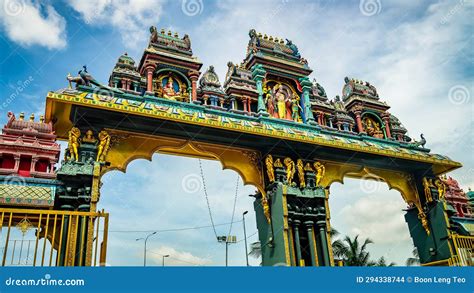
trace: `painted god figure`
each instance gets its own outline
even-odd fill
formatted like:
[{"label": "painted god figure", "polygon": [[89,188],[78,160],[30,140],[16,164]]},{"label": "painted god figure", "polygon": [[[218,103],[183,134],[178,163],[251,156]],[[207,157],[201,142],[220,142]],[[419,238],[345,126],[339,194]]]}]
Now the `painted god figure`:
[{"label": "painted god figure", "polygon": [[292,104],[288,94],[285,90],[281,84],[278,84],[274,86],[273,91],[274,92],[273,97],[274,102],[276,105],[276,110],[277,110],[274,116],[274,117],[282,119],[288,119],[288,120],[292,119],[292,112],[291,108]]},{"label": "painted god figure", "polygon": [[267,111],[273,118],[275,115],[275,109],[276,107],[275,102],[273,98],[272,91],[269,86],[266,86],[264,89],[265,103],[267,110]]},{"label": "painted god figure", "polygon": [[372,118],[366,117],[364,120],[365,126],[365,130],[368,135],[373,137],[380,138],[384,138],[383,132],[381,131],[380,124],[373,120]]},{"label": "painted god figure", "polygon": [[300,100],[299,96],[295,95],[291,101],[292,120],[295,122],[301,122],[301,119],[299,114],[301,109],[302,112],[303,110],[299,104]]},{"label": "painted god figure", "polygon": [[163,97],[170,100],[176,100],[176,96],[177,98],[179,96],[179,92],[176,92],[173,85],[173,80],[171,76],[168,79],[167,84],[164,86],[163,91]]}]

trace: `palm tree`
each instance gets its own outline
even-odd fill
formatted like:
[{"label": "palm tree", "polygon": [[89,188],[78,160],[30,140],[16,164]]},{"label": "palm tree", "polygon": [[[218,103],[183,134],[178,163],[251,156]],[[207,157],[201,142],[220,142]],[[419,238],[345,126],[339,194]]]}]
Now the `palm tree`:
[{"label": "palm tree", "polygon": [[406,266],[420,265],[420,261],[419,256],[417,248],[414,248],[412,252],[413,256],[413,257],[408,258],[406,261]]},{"label": "palm tree", "polygon": [[390,262],[388,265],[384,257],[383,256],[376,262],[374,262],[372,266],[387,267],[391,267],[397,265],[393,262]]},{"label": "palm tree", "polygon": [[333,253],[334,257],[341,259],[344,257],[345,250],[344,249],[344,244],[340,239],[334,240],[334,238],[337,238],[340,234],[340,233],[337,229],[333,228],[331,228],[330,235],[332,241],[332,245]]},{"label": "palm tree", "polygon": [[262,254],[261,245],[259,241],[255,242],[250,244],[250,252],[248,254],[253,257],[256,258],[262,257],[261,256]]},{"label": "palm tree", "polygon": [[368,266],[374,263],[369,261],[370,255],[368,251],[366,251],[367,245],[368,245],[374,242],[369,238],[365,239],[362,245],[360,245],[359,240],[359,235],[352,239],[347,235],[342,241],[335,243],[336,247],[334,254],[338,253],[337,254],[344,259],[344,264],[347,266]]}]

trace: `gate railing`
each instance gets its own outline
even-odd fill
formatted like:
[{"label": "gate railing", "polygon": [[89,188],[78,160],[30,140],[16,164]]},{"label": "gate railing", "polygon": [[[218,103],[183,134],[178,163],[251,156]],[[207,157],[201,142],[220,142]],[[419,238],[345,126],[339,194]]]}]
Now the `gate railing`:
[{"label": "gate railing", "polygon": [[455,251],[455,255],[453,256],[451,261],[451,265],[458,266],[474,266],[474,236],[451,235],[454,246]]},{"label": "gate railing", "polygon": [[0,248],[1,266],[90,266],[105,265],[106,260],[108,220],[108,213],[100,212],[85,212],[24,209],[12,209],[0,208]]}]

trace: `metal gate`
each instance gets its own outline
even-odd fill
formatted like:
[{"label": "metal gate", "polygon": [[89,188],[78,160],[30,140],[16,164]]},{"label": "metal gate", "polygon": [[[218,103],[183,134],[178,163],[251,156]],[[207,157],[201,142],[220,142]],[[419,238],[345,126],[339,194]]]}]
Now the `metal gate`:
[{"label": "metal gate", "polygon": [[22,209],[10,209],[0,208],[0,249],[2,266],[95,266],[99,265],[104,266],[106,262],[107,235],[108,225],[108,213],[100,212],[87,212],[65,211]]}]

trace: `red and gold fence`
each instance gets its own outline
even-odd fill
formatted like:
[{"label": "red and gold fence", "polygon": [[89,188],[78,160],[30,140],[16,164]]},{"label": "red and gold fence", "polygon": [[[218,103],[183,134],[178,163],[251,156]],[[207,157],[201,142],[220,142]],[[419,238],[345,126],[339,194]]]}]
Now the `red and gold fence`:
[{"label": "red and gold fence", "polygon": [[0,249],[2,266],[90,266],[105,265],[106,259],[108,220],[108,213],[100,212],[86,212],[20,209],[10,209],[0,208]]}]

